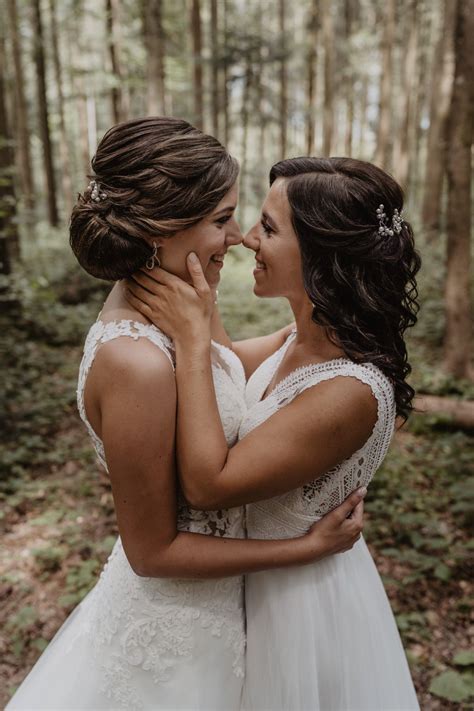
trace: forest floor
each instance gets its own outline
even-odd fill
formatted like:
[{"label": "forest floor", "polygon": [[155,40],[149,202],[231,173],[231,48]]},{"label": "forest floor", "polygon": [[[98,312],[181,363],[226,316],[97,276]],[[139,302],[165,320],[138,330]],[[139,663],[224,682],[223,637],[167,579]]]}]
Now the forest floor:
[{"label": "forest floor", "polygon": [[[107,479],[101,474],[75,406],[75,387],[84,334],[98,311],[104,291],[85,279],[65,276],[36,280],[29,278],[21,285],[23,306],[20,314],[1,317],[0,327],[5,335],[6,399],[0,405],[0,418],[6,422],[0,445],[0,531],[3,541],[0,558],[0,708],[4,705],[69,613],[93,586],[115,540],[116,528],[111,492]],[[433,417],[418,416],[395,437],[386,460],[374,479],[367,496],[365,534],[388,593],[406,651],[423,711],[470,709],[474,666],[472,604],[472,540],[468,535],[473,523],[474,477],[474,438]],[[242,296],[244,288],[237,259],[221,296],[224,318],[233,337],[251,336],[277,327],[288,320],[286,309],[268,302],[257,305]],[[467,384],[440,384],[432,368],[427,390],[472,397],[472,391]],[[424,345],[432,352],[432,342]]]}]

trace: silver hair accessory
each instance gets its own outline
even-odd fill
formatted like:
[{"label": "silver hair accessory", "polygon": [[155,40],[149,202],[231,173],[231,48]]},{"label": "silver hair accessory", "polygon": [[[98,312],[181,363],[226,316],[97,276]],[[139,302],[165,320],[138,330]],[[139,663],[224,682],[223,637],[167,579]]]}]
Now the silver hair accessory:
[{"label": "silver hair accessory", "polygon": [[161,266],[161,262],[159,258],[158,257],[158,247],[157,243],[153,240],[153,252],[150,258],[147,260],[145,265],[148,270],[152,270],[155,266],[159,267]]},{"label": "silver hair accessory", "polygon": [[376,213],[379,223],[378,233],[383,236],[392,236],[401,232],[403,219],[397,208],[394,209],[391,225],[388,224],[388,219],[384,209],[384,205],[380,204],[376,211]]},{"label": "silver hair accessory", "polygon": [[92,191],[91,192],[91,199],[95,202],[99,202],[107,198],[107,193],[100,191],[99,183],[95,180],[91,180],[88,186],[88,190]]}]

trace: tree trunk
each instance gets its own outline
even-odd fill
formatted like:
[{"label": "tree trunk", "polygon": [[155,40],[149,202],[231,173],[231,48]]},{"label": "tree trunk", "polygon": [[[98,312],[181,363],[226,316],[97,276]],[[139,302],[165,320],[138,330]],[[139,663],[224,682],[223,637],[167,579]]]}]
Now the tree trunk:
[{"label": "tree trunk", "polygon": [[55,77],[57,89],[58,107],[60,126],[60,139],[59,143],[60,157],[62,169],[61,171],[62,189],[65,210],[68,215],[71,212],[73,204],[73,196],[69,154],[64,107],[64,97],[62,83],[62,76],[61,63],[59,49],[56,4],[55,0],[50,0],[50,7],[53,60]]},{"label": "tree trunk", "polygon": [[220,138],[219,113],[219,62],[220,56],[218,37],[219,39],[218,12],[218,5],[217,0],[210,0],[211,38],[211,108],[212,130],[213,136]]},{"label": "tree trunk", "polygon": [[367,129],[367,122],[368,124],[367,115],[368,103],[369,81],[367,76],[363,76],[360,94],[359,113],[359,124],[360,130],[358,148],[358,157],[364,158],[366,153],[365,146],[365,137]]},{"label": "tree trunk", "polygon": [[230,135],[229,93],[229,79],[228,74],[229,60],[227,48],[228,24],[228,7],[227,0],[221,0],[221,5],[223,13],[223,28],[224,48],[222,66],[222,80],[223,124],[223,141],[225,146],[228,146]]},{"label": "tree trunk", "polygon": [[162,20],[162,0],[143,0],[143,30],[145,41],[147,60],[147,114],[152,115],[164,115],[167,111],[165,61],[165,38]]},{"label": "tree trunk", "polygon": [[313,155],[315,151],[315,133],[316,111],[317,68],[318,28],[318,10],[319,4],[318,0],[312,0],[311,5],[308,23],[308,39],[307,64],[306,72],[307,74],[307,110],[306,133],[306,152],[308,156]]},{"label": "tree trunk", "polygon": [[444,346],[444,366],[447,372],[457,377],[469,377],[470,373],[471,312],[470,287],[471,163],[471,150],[473,134],[474,102],[474,86],[472,80],[474,73],[474,54],[470,45],[474,32],[474,0],[466,0],[457,3],[455,23],[455,65],[454,82],[448,121],[448,154],[447,167],[448,189],[447,220],[447,265],[445,303],[446,327]]},{"label": "tree trunk", "polygon": [[22,194],[25,200],[25,206],[29,211],[33,210],[35,202],[33,172],[30,147],[30,132],[28,126],[28,114],[26,97],[21,45],[16,0],[8,0],[8,5],[15,75],[14,87],[15,91],[16,123],[16,132]]},{"label": "tree trunk", "polygon": [[279,40],[280,46],[281,56],[279,64],[279,81],[280,89],[279,100],[280,118],[279,122],[280,156],[282,159],[286,157],[287,147],[287,132],[288,110],[287,68],[286,45],[286,5],[285,0],[279,0],[278,7]]},{"label": "tree trunk", "polygon": [[351,49],[352,35],[355,18],[355,13],[354,0],[345,0],[345,39],[346,43],[345,78],[346,120],[344,146],[345,155],[350,157],[352,155],[353,137],[354,109],[354,72]]},{"label": "tree trunk", "polygon": [[48,218],[51,226],[58,226],[58,216],[56,196],[55,179],[50,131],[49,126],[46,84],[44,51],[42,17],[41,16],[40,0],[33,0],[33,8],[35,48],[35,60],[38,98],[38,108],[41,140],[43,145],[44,165],[47,189],[48,209]]},{"label": "tree trunk", "polygon": [[323,10],[322,20],[322,24],[324,51],[324,89],[323,152],[323,156],[330,156],[333,142],[334,122],[334,31],[332,13],[332,5],[331,0],[321,0],[321,6]]},{"label": "tree trunk", "polygon": [[432,36],[432,12],[423,0],[420,5],[419,24],[419,49],[417,61],[416,94],[413,131],[411,153],[413,157],[409,180],[409,194],[415,199],[417,206],[420,202],[420,178],[421,168],[420,154],[425,132],[423,125],[423,117],[425,112],[427,97],[428,82],[431,78],[428,73],[428,51],[430,47]]},{"label": "tree trunk", "polygon": [[447,120],[453,83],[454,61],[454,24],[457,0],[444,0],[444,13],[438,41],[434,50],[431,76],[438,79],[431,82],[430,111],[430,122],[428,132],[424,191],[422,211],[422,221],[424,228],[431,237],[439,230],[440,226],[443,180],[445,170],[446,152],[446,138]]},{"label": "tree trunk", "polygon": [[392,75],[393,64],[392,63],[392,51],[394,43],[395,31],[395,0],[387,0],[383,22],[381,46],[381,52],[382,58],[379,91],[379,109],[377,139],[377,145],[375,157],[375,163],[386,170],[389,166],[392,109],[391,102],[393,80]]},{"label": "tree trunk", "polygon": [[192,0],[191,24],[193,47],[193,85],[194,107],[194,123],[196,127],[202,130],[204,129],[203,87],[202,39],[201,15],[200,6],[200,0]]},{"label": "tree trunk", "polygon": [[123,121],[122,110],[122,83],[121,70],[116,39],[117,7],[116,8],[117,0],[106,0],[106,38],[114,84],[111,90],[111,100],[113,121],[115,124]]},{"label": "tree trunk", "polygon": [[407,186],[411,160],[409,148],[410,144],[410,133],[412,126],[415,103],[414,98],[418,34],[417,15],[417,0],[408,0],[405,15],[405,27],[408,34],[408,43],[403,62],[403,85],[401,93],[401,100],[400,123],[397,133],[394,150],[393,169],[394,174],[403,189]]},{"label": "tree trunk", "polygon": [[474,430],[474,402],[466,400],[420,394],[419,396],[415,398],[414,405],[418,414],[439,415],[447,418],[455,425],[463,429],[470,430]]},{"label": "tree trunk", "polygon": [[[14,156],[7,116],[6,103],[6,89],[4,80],[5,72],[5,40],[2,30],[0,36],[0,275],[8,276],[11,272],[13,261],[19,257],[19,243],[16,219],[16,202],[13,183],[14,165]],[[3,306],[9,302],[8,286],[0,286],[0,301]]]}]

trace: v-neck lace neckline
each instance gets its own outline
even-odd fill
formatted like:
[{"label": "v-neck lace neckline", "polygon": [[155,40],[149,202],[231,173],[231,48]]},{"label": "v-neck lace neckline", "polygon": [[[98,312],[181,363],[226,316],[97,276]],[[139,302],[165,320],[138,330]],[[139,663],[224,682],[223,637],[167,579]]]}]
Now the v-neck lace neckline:
[{"label": "v-neck lace neckline", "polygon": [[288,382],[291,382],[296,374],[301,373],[307,370],[317,369],[321,366],[325,366],[329,363],[341,361],[353,362],[344,356],[339,357],[323,361],[300,366],[294,369],[284,377],[277,381],[269,393],[268,390],[271,384],[273,378],[277,372],[290,345],[296,336],[296,331],[292,331],[278,353],[273,366],[270,372],[270,376],[268,381],[264,388],[262,395],[257,403],[262,403],[279,392],[284,389]]}]

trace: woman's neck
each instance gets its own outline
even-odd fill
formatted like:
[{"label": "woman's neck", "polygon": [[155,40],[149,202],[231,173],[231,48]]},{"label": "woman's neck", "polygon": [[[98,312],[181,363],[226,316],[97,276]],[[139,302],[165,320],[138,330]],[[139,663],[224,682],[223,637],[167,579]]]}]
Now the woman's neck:
[{"label": "woman's neck", "polygon": [[305,292],[303,296],[288,299],[295,318],[297,333],[294,343],[296,349],[316,355],[323,360],[328,360],[345,355],[343,349],[333,343],[328,336],[327,331],[324,327],[317,324],[312,320],[313,307]]},{"label": "woman's neck", "polygon": [[125,297],[124,290],[124,283],[121,281],[116,282],[105,301],[101,313],[101,321],[113,321],[128,320],[137,321],[146,324],[150,324],[149,320],[133,308],[128,302]]}]

